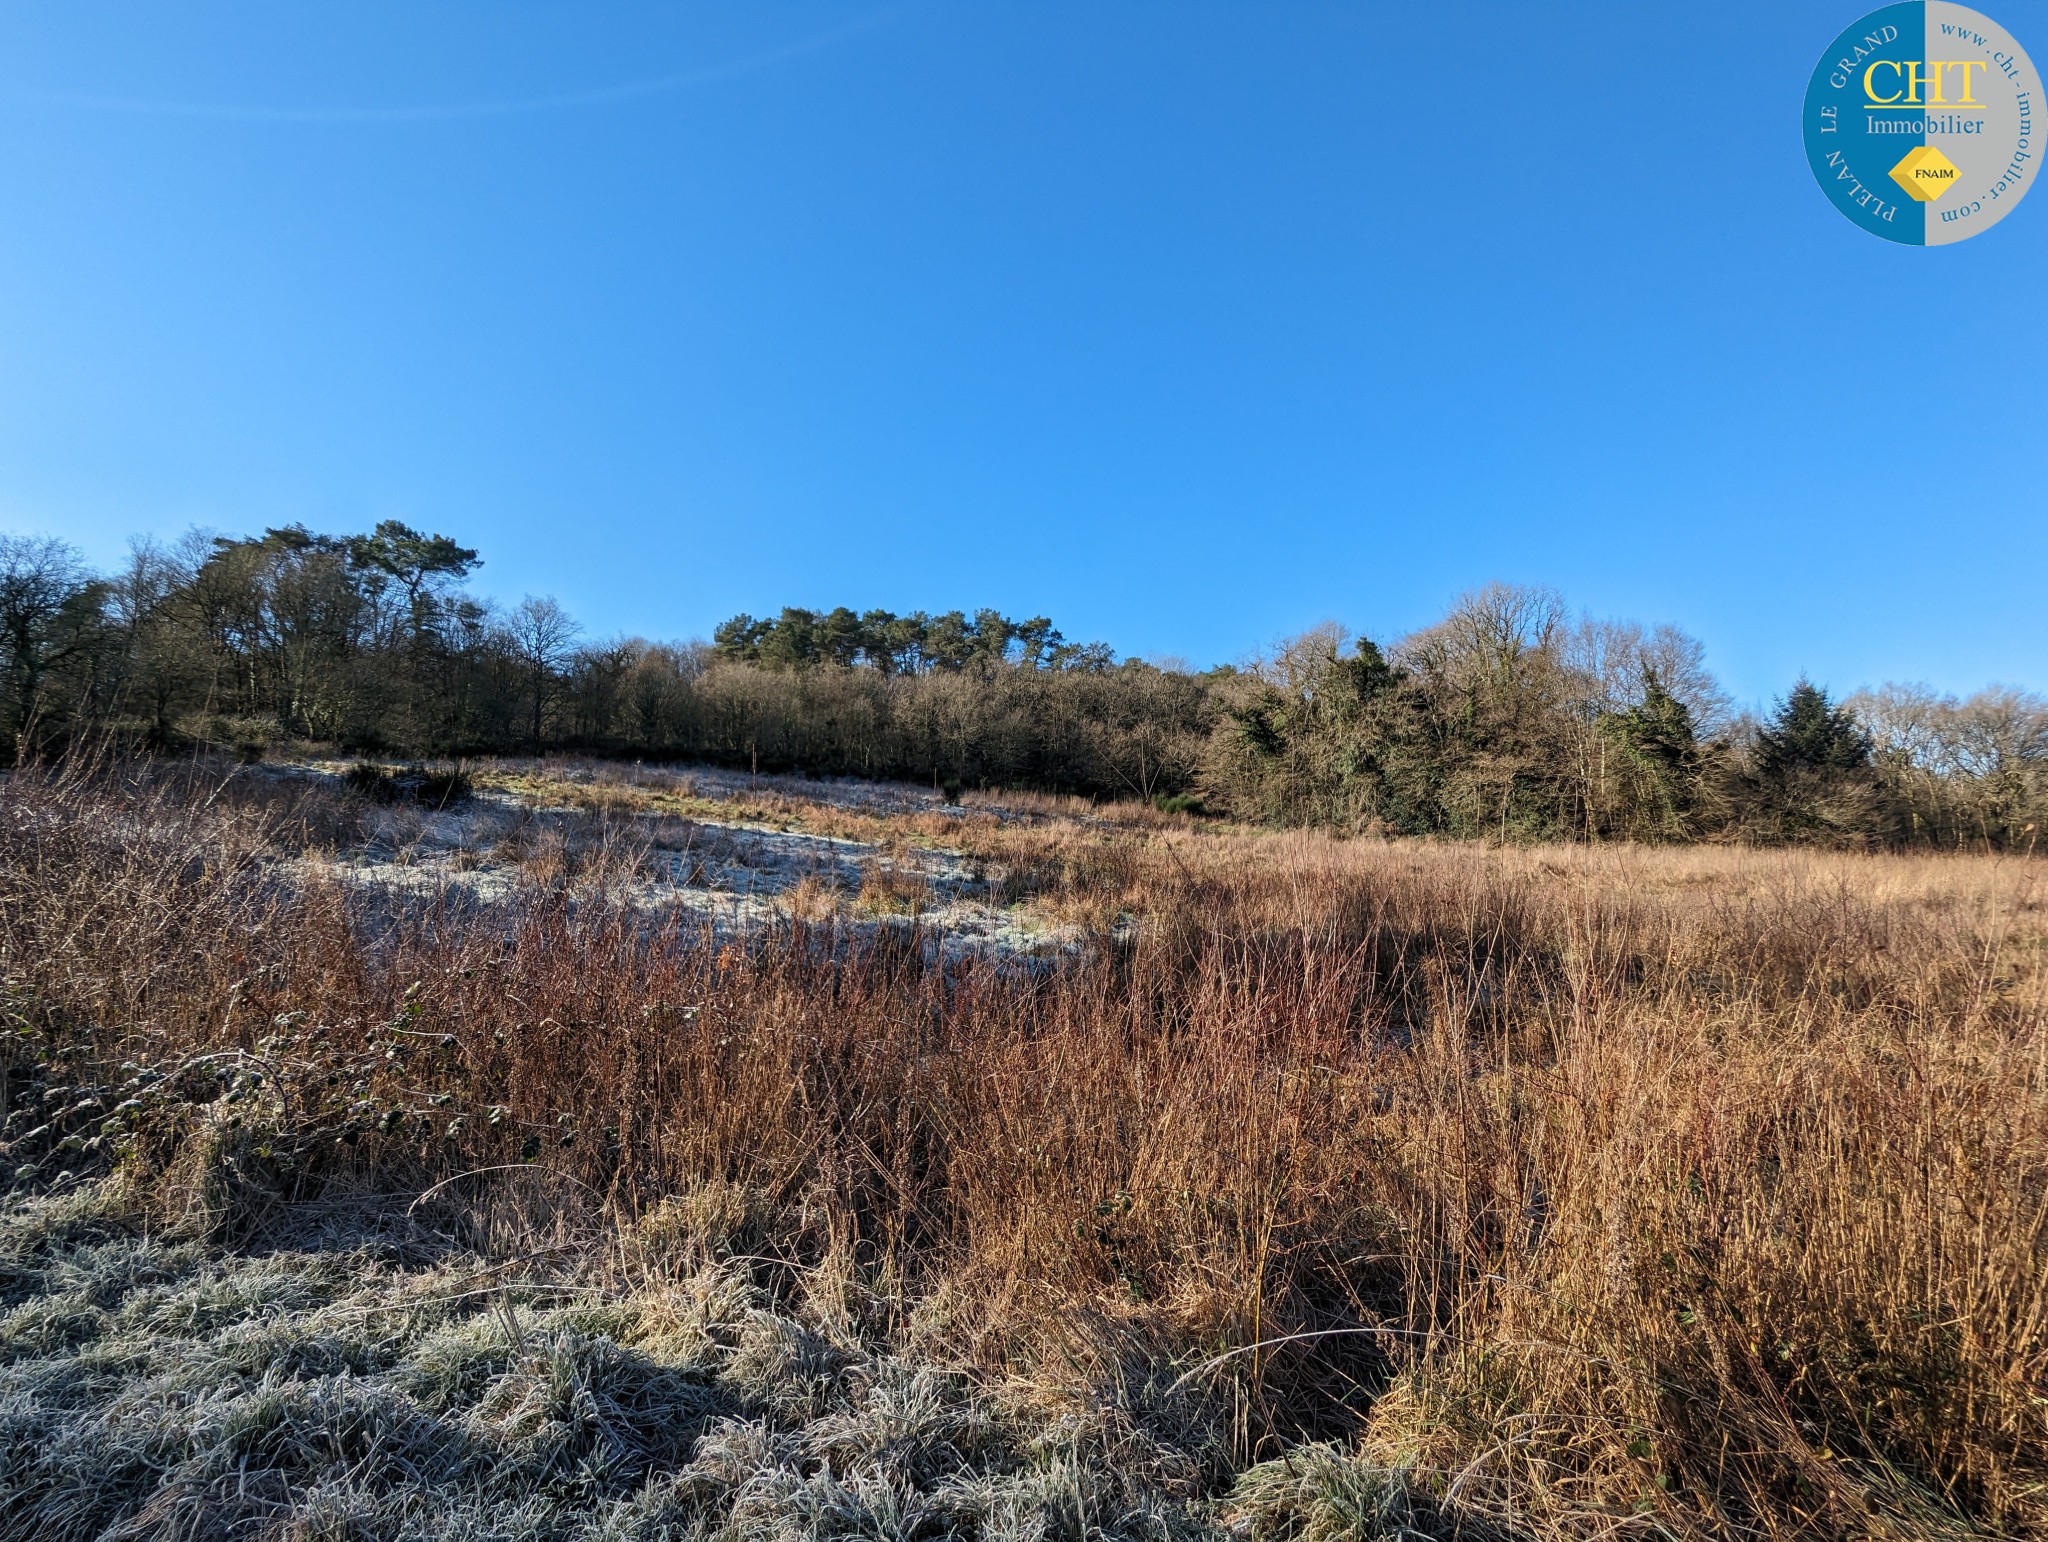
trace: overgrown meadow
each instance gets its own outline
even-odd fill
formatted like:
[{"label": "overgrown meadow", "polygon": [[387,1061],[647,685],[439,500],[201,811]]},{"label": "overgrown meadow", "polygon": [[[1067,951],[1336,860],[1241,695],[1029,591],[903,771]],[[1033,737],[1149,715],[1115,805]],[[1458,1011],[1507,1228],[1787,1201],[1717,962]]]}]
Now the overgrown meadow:
[{"label": "overgrown meadow", "polygon": [[[0,789],[6,1218],[0,1237],[0,1536],[93,1537],[1951,1537],[2048,1536],[2048,893],[2031,858],[1611,845],[1504,847],[1260,832],[1149,808],[995,796],[907,813],[782,790],[753,796],[751,824],[898,851],[901,860],[776,891],[745,925],[646,893],[660,833],[717,822],[653,774],[521,783],[546,820],[499,838],[488,892],[450,863],[426,884],[367,882],[345,862],[380,815],[374,780],[165,763],[17,772]],[[909,858],[942,849],[1035,947],[950,949]]]}]

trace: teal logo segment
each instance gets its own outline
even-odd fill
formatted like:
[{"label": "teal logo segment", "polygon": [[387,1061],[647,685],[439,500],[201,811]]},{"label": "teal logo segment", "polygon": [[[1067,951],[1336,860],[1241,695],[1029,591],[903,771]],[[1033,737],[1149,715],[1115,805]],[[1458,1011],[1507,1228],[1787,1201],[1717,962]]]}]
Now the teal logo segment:
[{"label": "teal logo segment", "polygon": [[1979,234],[2016,208],[2038,174],[2040,80],[2029,58],[2011,34],[1982,14],[1947,0],[1914,0],[1872,11],[1840,34],[1817,64],[1805,98],[1803,133],[1810,164],[1824,193],[1847,218],[1871,233],[1902,244],[1945,245]]}]

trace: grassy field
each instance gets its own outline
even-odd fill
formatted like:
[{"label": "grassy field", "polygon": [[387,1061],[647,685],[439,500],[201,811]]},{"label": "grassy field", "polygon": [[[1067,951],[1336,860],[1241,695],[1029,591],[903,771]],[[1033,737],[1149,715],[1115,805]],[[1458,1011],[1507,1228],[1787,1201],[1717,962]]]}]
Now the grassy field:
[{"label": "grassy field", "polygon": [[567,764],[485,765],[462,811],[370,802],[318,767],[17,773],[0,792],[0,972],[4,972],[7,1213],[0,1235],[0,1537],[1169,1537],[2048,1537],[2048,892],[2038,860],[1687,848],[1488,848],[1251,832],[1140,808]]}]

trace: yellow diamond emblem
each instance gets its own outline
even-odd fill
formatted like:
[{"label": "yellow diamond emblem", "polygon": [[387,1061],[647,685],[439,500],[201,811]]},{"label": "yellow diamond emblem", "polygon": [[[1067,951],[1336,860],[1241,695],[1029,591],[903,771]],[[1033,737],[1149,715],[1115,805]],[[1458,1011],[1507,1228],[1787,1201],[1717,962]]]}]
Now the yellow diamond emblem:
[{"label": "yellow diamond emblem", "polygon": [[1931,202],[1943,196],[1954,184],[1959,171],[1939,149],[1931,145],[1920,145],[1911,150],[1892,168],[1890,175],[1909,195],[1921,202]]}]

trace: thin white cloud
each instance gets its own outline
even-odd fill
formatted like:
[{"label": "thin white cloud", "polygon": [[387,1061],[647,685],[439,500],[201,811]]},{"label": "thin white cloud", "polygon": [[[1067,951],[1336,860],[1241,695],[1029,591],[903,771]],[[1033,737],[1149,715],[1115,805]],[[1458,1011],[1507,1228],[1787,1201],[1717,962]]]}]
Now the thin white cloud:
[{"label": "thin white cloud", "polygon": [[9,93],[16,101],[65,108],[136,115],[244,122],[324,124],[382,124],[499,117],[609,104],[650,97],[754,71],[831,46],[893,19],[905,8],[893,7],[780,47],[663,76],[586,90],[523,98],[408,106],[300,107],[184,102],[23,89]]}]

